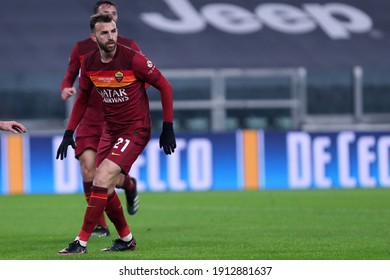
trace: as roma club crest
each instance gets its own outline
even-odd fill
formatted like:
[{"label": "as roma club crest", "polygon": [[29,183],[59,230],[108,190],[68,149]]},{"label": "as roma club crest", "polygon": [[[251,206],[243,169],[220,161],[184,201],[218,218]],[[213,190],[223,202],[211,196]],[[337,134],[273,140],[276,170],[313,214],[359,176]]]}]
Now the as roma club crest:
[{"label": "as roma club crest", "polygon": [[125,75],[121,72],[119,71],[115,73],[115,77],[117,81],[117,82],[121,82],[124,76]]}]

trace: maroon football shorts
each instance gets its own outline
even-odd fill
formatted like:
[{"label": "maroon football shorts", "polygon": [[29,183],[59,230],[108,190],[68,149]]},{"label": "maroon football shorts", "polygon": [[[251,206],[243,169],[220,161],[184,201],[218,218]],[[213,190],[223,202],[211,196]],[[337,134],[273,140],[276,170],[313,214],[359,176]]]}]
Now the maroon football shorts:
[{"label": "maroon football shorts", "polygon": [[117,164],[122,170],[123,174],[128,174],[133,164],[144,149],[148,143],[149,139],[144,139],[144,141],[137,141],[137,143],[129,139],[131,138],[130,133],[126,132],[113,135],[103,132],[99,145],[98,150],[96,161],[96,166],[98,167],[104,159],[108,159]]},{"label": "maroon football shorts", "polygon": [[90,149],[97,151],[100,138],[101,137],[96,136],[92,136],[88,137],[89,136],[85,136],[77,137],[76,135],[76,143],[75,156],[78,160],[79,157],[85,150]]}]

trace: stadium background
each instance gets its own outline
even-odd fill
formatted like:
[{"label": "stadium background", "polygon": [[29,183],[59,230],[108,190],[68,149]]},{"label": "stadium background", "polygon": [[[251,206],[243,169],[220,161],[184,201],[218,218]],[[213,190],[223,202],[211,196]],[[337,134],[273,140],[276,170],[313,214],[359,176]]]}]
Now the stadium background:
[{"label": "stadium background", "polygon": [[[158,149],[154,138],[132,171],[140,180],[140,189],[144,191],[189,191],[262,189],[365,188],[389,186],[389,86],[390,64],[388,59],[390,20],[387,14],[390,4],[385,0],[365,1],[310,1],[268,2],[257,0],[236,1],[188,0],[118,1],[120,34],[135,39],[144,53],[166,72],[173,85],[178,109],[175,113],[179,150],[168,160]],[[0,120],[15,119],[25,123],[29,130],[28,134],[20,137],[2,133],[0,143],[0,194],[39,193],[70,193],[82,191],[77,161],[71,157],[64,162],[55,161],[55,151],[61,138],[72,103],[65,104],[60,100],[59,88],[73,43],[89,35],[88,21],[94,1],[44,1],[10,1],[4,4],[6,12],[0,21],[6,26],[4,40],[0,47],[3,56],[0,76],[1,88]],[[155,137],[160,130],[158,96],[151,89],[150,93]]]}]

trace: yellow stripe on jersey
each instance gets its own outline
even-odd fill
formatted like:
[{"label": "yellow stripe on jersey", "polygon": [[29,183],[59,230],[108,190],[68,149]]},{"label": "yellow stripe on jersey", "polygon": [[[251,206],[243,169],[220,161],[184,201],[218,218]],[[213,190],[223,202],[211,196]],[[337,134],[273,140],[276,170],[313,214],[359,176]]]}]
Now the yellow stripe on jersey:
[{"label": "yellow stripe on jersey", "polygon": [[244,186],[246,190],[257,190],[259,187],[259,170],[258,147],[258,134],[257,130],[243,130],[243,147],[244,169]]},{"label": "yellow stripe on jersey", "polygon": [[117,71],[110,70],[108,71],[88,71],[87,74],[90,78],[93,83],[96,87],[109,88],[113,88],[124,87],[131,84],[132,83],[138,79],[135,76],[133,71],[129,70]]},{"label": "yellow stripe on jersey", "polygon": [[23,173],[24,175],[23,160],[23,137],[19,135],[9,135],[8,138],[8,157],[9,167],[8,171],[9,191],[10,194],[21,194],[25,191],[23,191],[23,184],[24,180]]}]

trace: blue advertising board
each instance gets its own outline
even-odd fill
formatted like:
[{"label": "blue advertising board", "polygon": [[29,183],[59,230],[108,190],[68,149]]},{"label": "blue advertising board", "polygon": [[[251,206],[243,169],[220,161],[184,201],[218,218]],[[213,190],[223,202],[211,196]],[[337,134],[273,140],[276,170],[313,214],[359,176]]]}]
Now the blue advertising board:
[{"label": "blue advertising board", "polygon": [[341,131],[342,132],[324,133],[290,132],[286,133],[265,133],[265,166],[266,180],[265,184],[267,189],[287,188],[292,189],[305,189],[314,188],[318,189],[335,188],[344,188],[390,186],[389,152],[390,146],[390,135],[385,132],[363,132]]},{"label": "blue advertising board", "polygon": [[[132,167],[129,175],[137,177],[139,192],[148,192],[264,190],[287,189],[369,188],[390,186],[390,135],[386,132],[360,132],[346,131],[319,133],[312,133],[297,131],[282,132],[252,131],[245,130],[227,133],[177,134],[177,149],[173,155],[166,156],[158,146],[158,137],[154,135],[145,149]],[[83,191],[79,162],[75,159],[73,149],[69,148],[67,159],[55,160],[57,148],[62,140],[62,135],[47,135],[43,136],[31,135],[18,136],[2,134],[0,138],[0,194],[78,193]]]}]

